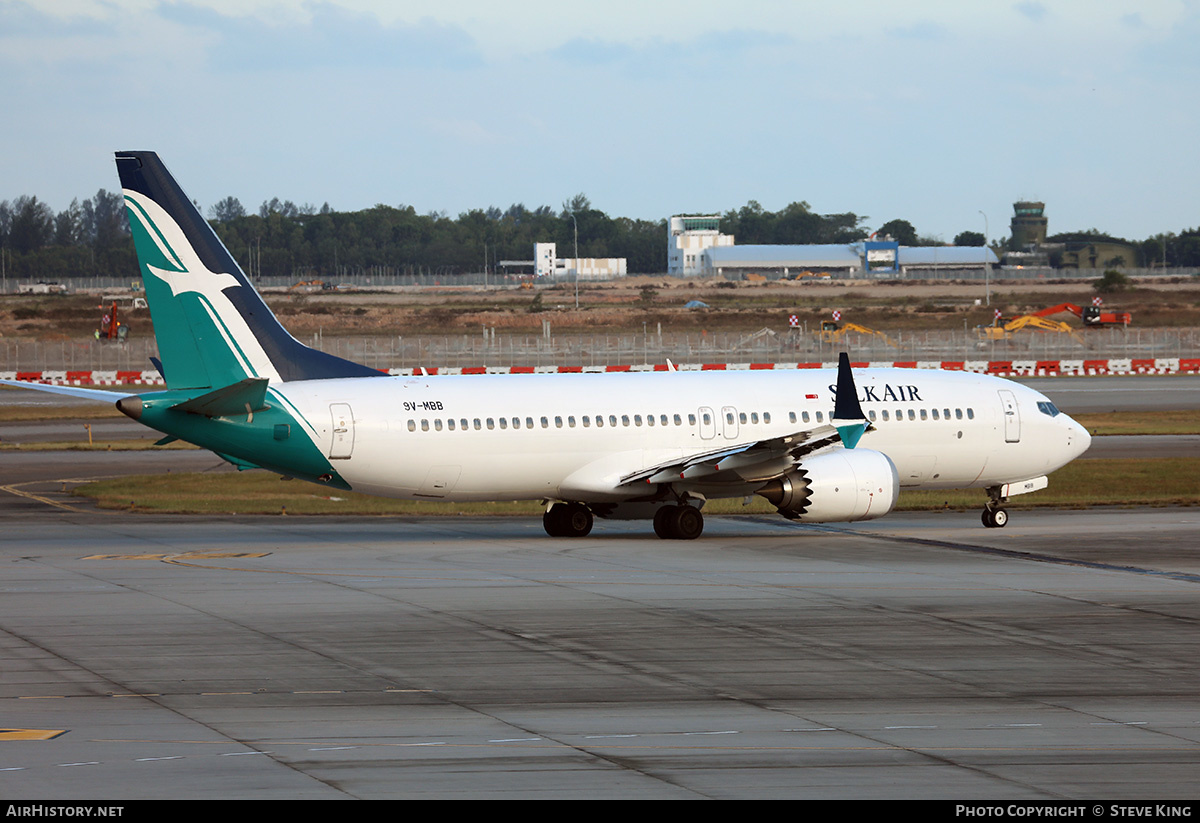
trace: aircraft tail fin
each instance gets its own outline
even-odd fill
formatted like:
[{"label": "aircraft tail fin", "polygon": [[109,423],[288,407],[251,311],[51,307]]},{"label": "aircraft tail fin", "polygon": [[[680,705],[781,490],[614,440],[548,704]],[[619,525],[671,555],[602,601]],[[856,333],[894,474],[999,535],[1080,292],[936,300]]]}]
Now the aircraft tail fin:
[{"label": "aircraft tail fin", "polygon": [[160,369],[170,389],[221,388],[247,379],[262,378],[272,382],[379,375],[380,371],[309,348],[292,337],[273,315],[214,232],[153,151],[117,152],[116,161],[162,363]]}]

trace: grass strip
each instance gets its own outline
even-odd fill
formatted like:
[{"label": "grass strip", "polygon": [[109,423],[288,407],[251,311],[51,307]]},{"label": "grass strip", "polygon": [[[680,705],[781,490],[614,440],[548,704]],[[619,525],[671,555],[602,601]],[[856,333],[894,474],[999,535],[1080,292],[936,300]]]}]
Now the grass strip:
[{"label": "grass strip", "polygon": [[[125,477],[82,485],[74,493],[96,500],[101,508],[170,513],[280,514],[385,516],[420,515],[537,515],[544,509],[537,501],[474,503],[395,500],[324,488],[301,481],[287,481],[265,472],[202,474],[186,473]],[[1096,505],[1156,506],[1200,504],[1200,458],[1131,458],[1077,461],[1054,473],[1047,490],[1012,499],[1013,508],[1048,507],[1086,507]],[[982,489],[935,491],[902,491],[896,510],[970,509],[981,508],[987,497]],[[775,509],[757,496],[745,507],[740,500],[714,500],[705,506],[706,514],[771,513]]]}]

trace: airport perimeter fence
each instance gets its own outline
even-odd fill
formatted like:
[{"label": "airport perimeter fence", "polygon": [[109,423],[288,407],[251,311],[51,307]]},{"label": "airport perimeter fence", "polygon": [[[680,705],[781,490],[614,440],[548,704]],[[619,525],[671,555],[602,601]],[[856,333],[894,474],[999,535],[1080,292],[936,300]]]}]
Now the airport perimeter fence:
[{"label": "airport perimeter fence", "polygon": [[[880,362],[903,361],[1157,359],[1200,357],[1200,329],[1084,329],[1074,334],[1021,332],[1005,340],[982,340],[974,331],[896,332],[887,338],[850,332],[833,342],[803,331],[747,334],[717,333],[676,334],[546,335],[476,334],[373,337],[310,336],[302,342],[340,357],[383,370],[409,368],[516,367],[658,365],[670,360],[678,366],[693,364],[805,363],[834,361],[843,349],[857,360]],[[0,339],[0,372],[75,371],[151,371],[150,358],[159,355],[153,339],[139,338],[122,343],[102,343],[98,341],[24,341]]]},{"label": "airport perimeter fence", "polygon": [[[429,287],[516,287],[529,280],[529,276],[502,272],[394,274],[379,271],[383,266],[334,275],[322,274],[316,275],[334,287],[365,291],[396,288]],[[897,280],[990,282],[994,285],[1017,282],[1072,281],[1089,281],[1103,277],[1104,269],[992,269],[986,272],[982,269],[958,269],[941,267],[900,272],[875,272],[868,276],[858,272],[853,277],[841,272],[832,273],[833,281],[893,281]],[[132,291],[136,278],[99,277],[78,277],[55,281],[72,292],[125,294]],[[313,274],[308,270],[289,276],[275,276],[251,278],[258,289],[286,290],[300,282],[313,279]],[[1129,277],[1197,277],[1196,268],[1140,268],[1120,270]],[[572,275],[537,278],[538,284],[571,286],[576,282]],[[0,283],[0,293],[16,293],[20,285],[38,281],[20,280],[9,277]],[[661,272],[644,275],[657,278],[708,279],[716,275],[680,275]],[[581,277],[580,285],[608,280],[619,280],[626,276]],[[721,275],[730,280],[740,280],[741,272],[729,272]],[[763,273],[770,279],[777,278],[779,273]]]}]

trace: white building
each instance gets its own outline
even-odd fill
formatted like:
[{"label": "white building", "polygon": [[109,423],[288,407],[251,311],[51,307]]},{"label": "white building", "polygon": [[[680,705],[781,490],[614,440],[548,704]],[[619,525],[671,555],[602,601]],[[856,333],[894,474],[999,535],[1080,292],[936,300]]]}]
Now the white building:
[{"label": "white building", "polygon": [[670,218],[668,224],[668,274],[688,276],[702,274],[702,255],[708,248],[734,246],[734,236],[719,233],[719,215],[677,215]]},{"label": "white building", "polygon": [[582,279],[606,279],[627,274],[627,258],[621,258],[557,258],[556,243],[535,243],[534,270],[536,276],[558,276]]},{"label": "white building", "polygon": [[853,275],[862,271],[863,263],[859,250],[854,245],[824,244],[820,245],[749,245],[706,249],[702,255],[699,271],[706,275],[743,275],[751,273],[779,276],[807,271],[822,272],[835,272]]}]

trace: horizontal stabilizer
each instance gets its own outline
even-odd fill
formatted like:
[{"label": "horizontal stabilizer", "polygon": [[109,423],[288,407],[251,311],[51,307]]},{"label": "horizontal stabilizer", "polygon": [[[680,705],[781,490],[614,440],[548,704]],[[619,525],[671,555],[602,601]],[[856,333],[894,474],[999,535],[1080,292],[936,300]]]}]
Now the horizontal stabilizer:
[{"label": "horizontal stabilizer", "polygon": [[54,385],[27,381],[18,381],[6,379],[0,379],[0,384],[16,387],[69,396],[100,402],[112,403],[132,395],[126,392],[96,389],[73,386]]},{"label": "horizontal stabilizer", "polygon": [[250,414],[266,409],[265,394],[268,381],[266,378],[248,378],[238,382],[174,405],[172,409],[210,417],[219,417]]}]

